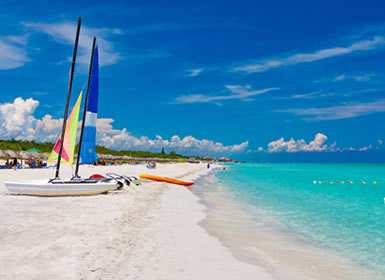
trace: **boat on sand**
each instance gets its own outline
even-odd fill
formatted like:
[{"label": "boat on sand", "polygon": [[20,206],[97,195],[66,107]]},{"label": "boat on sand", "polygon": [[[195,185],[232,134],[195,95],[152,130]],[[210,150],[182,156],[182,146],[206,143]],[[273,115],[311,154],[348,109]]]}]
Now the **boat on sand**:
[{"label": "boat on sand", "polygon": [[[55,144],[52,152],[50,158],[56,161],[56,168],[55,177],[51,179],[33,180],[6,182],[4,184],[10,194],[41,196],[67,196],[92,195],[104,193],[117,189],[119,185],[117,180],[113,178],[108,178],[95,180],[91,178],[82,178],[78,175],[80,160],[80,151],[82,150],[83,134],[86,122],[88,98],[91,88],[94,89],[96,84],[91,85],[93,81],[97,81],[99,77],[92,77],[92,73],[99,73],[92,68],[98,66],[96,40],[94,36],[93,41],[88,80],[84,104],[82,125],[80,132],[79,147],[77,157],[75,172],[71,179],[63,179],[59,177],[61,162],[66,163],[72,166],[74,159],[76,136],[82,94],[80,94],[70,115],[68,115],[69,104],[71,99],[72,85],[76,61],[81,22],[79,17],[77,28],[69,79],[68,87],[68,91],[64,113],[63,122],[61,133]],[[92,117],[90,121],[96,121]]]},{"label": "boat on sand", "polygon": [[42,196],[69,196],[92,195],[103,193],[113,190],[117,189],[117,184],[115,180],[110,179],[102,180],[93,180],[89,179],[76,181],[76,180],[63,181],[59,180],[51,182],[45,179],[36,180],[13,182],[6,182],[6,186],[8,190],[11,194],[21,195]]}]

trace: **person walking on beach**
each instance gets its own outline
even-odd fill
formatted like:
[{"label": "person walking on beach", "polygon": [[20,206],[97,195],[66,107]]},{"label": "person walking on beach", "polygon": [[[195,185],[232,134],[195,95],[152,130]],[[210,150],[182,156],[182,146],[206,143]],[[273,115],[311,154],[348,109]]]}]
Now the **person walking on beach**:
[{"label": "person walking on beach", "polygon": [[16,170],[18,163],[17,158],[13,158],[11,165],[11,167],[15,170]]}]

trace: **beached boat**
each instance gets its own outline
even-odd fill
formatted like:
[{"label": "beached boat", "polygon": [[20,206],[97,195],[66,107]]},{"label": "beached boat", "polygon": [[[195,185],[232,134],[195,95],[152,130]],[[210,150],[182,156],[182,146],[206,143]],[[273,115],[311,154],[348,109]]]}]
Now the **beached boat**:
[{"label": "beached boat", "polygon": [[92,195],[103,193],[117,189],[117,184],[115,180],[110,179],[100,180],[90,180],[78,181],[74,180],[64,181],[58,180],[53,182],[46,180],[35,180],[15,182],[7,182],[6,186],[8,190],[11,194],[21,195],[44,196],[69,196]]},{"label": "beached boat", "polygon": [[97,58],[96,38],[93,39],[92,49],[87,87],[84,104],[82,124],[80,134],[78,151],[75,171],[73,177],[67,181],[59,177],[61,162],[66,163],[72,166],[74,159],[75,146],[82,93],[80,94],[70,115],[68,115],[69,104],[71,99],[72,85],[76,61],[76,57],[78,46],[81,22],[79,17],[77,28],[68,87],[68,91],[64,113],[63,122],[61,133],[54,146],[50,159],[56,161],[56,168],[55,177],[51,179],[5,182],[4,183],[10,194],[46,196],[90,195],[104,193],[118,188],[118,180],[111,178],[100,180],[95,180],[86,178],[82,178],[78,175],[80,160],[80,151],[82,150],[83,134],[86,122],[87,114],[88,97],[91,89],[98,85],[91,85],[93,81],[98,80],[98,77],[92,77],[93,74],[99,74],[93,67],[98,67]]}]

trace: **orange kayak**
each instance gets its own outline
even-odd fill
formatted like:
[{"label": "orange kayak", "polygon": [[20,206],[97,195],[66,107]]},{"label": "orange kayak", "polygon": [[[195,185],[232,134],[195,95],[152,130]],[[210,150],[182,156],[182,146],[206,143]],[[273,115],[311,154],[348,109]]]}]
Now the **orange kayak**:
[{"label": "orange kayak", "polygon": [[141,179],[146,179],[161,182],[171,183],[174,184],[186,186],[191,186],[193,183],[194,182],[184,181],[178,179],[167,177],[160,176],[144,173],[139,175]]}]

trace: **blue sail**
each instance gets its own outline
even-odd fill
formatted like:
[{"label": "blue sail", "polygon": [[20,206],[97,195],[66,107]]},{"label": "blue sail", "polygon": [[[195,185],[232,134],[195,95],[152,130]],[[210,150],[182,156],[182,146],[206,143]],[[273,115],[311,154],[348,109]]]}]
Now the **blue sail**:
[{"label": "blue sail", "polygon": [[82,145],[80,153],[80,164],[92,164],[97,161],[96,146],[96,124],[98,109],[99,82],[99,74],[98,53],[98,49],[96,46],[93,58],[93,62],[91,72],[91,80],[89,93],[87,105],[86,110],[86,119],[84,128]]}]

